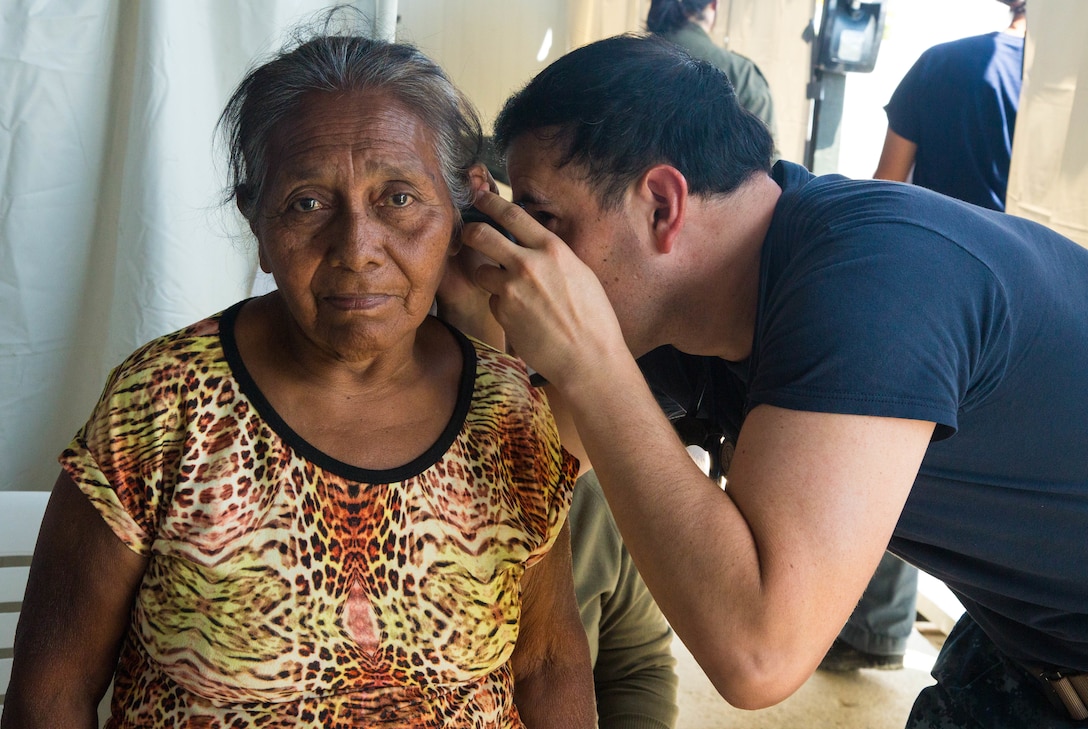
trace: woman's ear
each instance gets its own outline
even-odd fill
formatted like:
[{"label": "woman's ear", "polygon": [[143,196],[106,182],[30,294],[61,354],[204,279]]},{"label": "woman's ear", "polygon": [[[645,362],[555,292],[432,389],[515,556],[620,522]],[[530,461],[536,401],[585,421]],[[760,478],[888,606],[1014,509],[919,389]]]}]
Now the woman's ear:
[{"label": "woman's ear", "polygon": [[260,269],[265,273],[270,274],[272,273],[269,263],[266,256],[264,247],[258,238],[258,257]]},{"label": "woman's ear", "polygon": [[234,198],[237,209],[247,222],[253,235],[257,237],[257,231],[255,222],[256,218],[256,205],[251,186],[247,184],[236,185]]},{"label": "woman's ear", "polygon": [[461,226],[456,226],[448,248],[447,256],[452,258],[458,255],[462,249],[463,245],[461,239]]},{"label": "woman's ear", "polygon": [[638,190],[639,197],[646,203],[649,215],[648,220],[657,250],[661,253],[670,253],[683,226],[688,194],[686,179],[680,171],[670,165],[658,164],[646,171],[641,178]]},{"label": "woman's ear", "polygon": [[468,170],[468,176],[471,188],[475,191],[483,189],[498,194],[499,191],[497,183],[485,164],[481,163],[474,163]]},{"label": "woman's ear", "polygon": [[236,191],[235,200],[236,206],[241,214],[246,220],[250,230],[257,242],[259,266],[263,272],[271,274],[271,269],[258,229],[257,221],[252,200],[247,196],[243,190],[246,186],[240,185]]}]

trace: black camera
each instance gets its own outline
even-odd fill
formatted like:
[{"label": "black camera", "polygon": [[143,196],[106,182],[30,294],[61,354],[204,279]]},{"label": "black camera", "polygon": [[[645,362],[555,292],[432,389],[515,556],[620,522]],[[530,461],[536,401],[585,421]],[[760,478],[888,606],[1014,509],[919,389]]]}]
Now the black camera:
[{"label": "black camera", "polygon": [[503,228],[490,217],[474,207],[468,207],[460,211],[463,224],[474,223],[483,223],[489,225],[497,230],[512,242],[517,242],[513,235]]}]

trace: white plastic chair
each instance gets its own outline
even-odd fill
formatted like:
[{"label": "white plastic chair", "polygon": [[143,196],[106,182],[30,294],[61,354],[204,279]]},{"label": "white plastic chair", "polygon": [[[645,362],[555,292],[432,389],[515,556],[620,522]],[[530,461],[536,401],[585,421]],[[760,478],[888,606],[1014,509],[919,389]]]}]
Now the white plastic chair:
[{"label": "white plastic chair", "polygon": [[30,561],[49,496],[49,492],[9,491],[0,491],[0,709],[11,677],[12,652],[16,625],[28,577]]},{"label": "white plastic chair", "polygon": [[[25,491],[0,491],[0,713],[2,713],[5,696],[11,677],[13,647],[15,631],[28,577],[31,560],[50,493]],[[98,708],[99,726],[103,725],[108,717],[112,687],[112,682]]]}]

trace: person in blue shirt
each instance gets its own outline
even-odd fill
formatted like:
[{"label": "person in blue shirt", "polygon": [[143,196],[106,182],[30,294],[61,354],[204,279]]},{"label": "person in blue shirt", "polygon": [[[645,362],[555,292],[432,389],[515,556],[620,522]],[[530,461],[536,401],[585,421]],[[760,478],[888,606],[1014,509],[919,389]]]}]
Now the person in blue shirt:
[{"label": "person in blue shirt", "polygon": [[[665,616],[723,697],[736,706],[759,709],[787,698],[810,676],[848,618],[886,548],[946,582],[966,607],[908,721],[911,729],[978,726],[1076,727],[1088,696],[1088,435],[1088,387],[1088,250],[1040,225],[901,183],[813,175],[789,161],[771,165],[772,142],[764,124],[741,110],[722,72],[653,37],[620,36],[584,46],[557,60],[508,101],[495,122],[495,140],[506,157],[514,202],[480,191],[474,204],[515,236],[515,244],[487,225],[467,225],[462,242],[493,260],[473,272],[513,350],[548,381],[567,406],[631,556]],[[709,363],[708,374],[742,393],[730,416],[740,424],[722,490],[690,458],[635,360],[664,345]]]},{"label": "person in blue shirt", "polygon": [[[939,44],[927,50],[904,77],[885,108],[888,118],[887,134],[874,178],[908,182],[987,208],[1003,212],[1021,86],[1026,18],[1026,0],[997,0],[1011,8],[1011,23],[1005,30]],[[857,607],[819,667],[824,670],[843,671],[864,668],[900,668],[916,615],[917,569],[890,554],[884,557]]]},{"label": "person in blue shirt", "polygon": [[1003,211],[1021,86],[1026,25],[1026,0],[998,0],[1012,9],[1012,21],[1007,29],[937,45],[924,52],[898,86],[886,107],[888,131],[874,178],[905,181],[987,208]]}]

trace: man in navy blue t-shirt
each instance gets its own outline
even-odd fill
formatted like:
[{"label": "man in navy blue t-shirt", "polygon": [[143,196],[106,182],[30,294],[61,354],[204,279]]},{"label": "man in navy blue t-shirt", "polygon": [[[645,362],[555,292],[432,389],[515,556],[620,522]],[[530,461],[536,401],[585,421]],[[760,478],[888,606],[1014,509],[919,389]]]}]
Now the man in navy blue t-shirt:
[{"label": "man in navy blue t-shirt", "polygon": [[[484,225],[467,226],[462,241],[494,260],[474,273],[513,349],[550,382],[565,401],[633,559],[663,612],[725,699],[753,709],[784,700],[809,677],[847,619],[886,548],[946,581],[968,611],[946,643],[934,672],[938,684],[923,691],[908,722],[911,727],[996,726],[1073,727],[1088,698],[1088,309],[1088,251],[1042,226],[899,183],[816,176],[789,162],[770,167],[772,144],[763,124],[740,109],[723,74],[659,39],[621,36],[582,47],[553,63],[506,103],[494,126],[518,206],[482,191],[475,204],[514,235],[517,245]],[[729,421],[740,425],[724,492],[691,461],[634,360],[663,345],[705,362],[715,385],[739,394]]]},{"label": "man in navy blue t-shirt", "polygon": [[[998,0],[1012,9],[1011,23],[1005,30],[940,44],[924,52],[898,86],[886,108],[889,128],[874,178],[908,182],[990,209],[1004,211],[1015,121],[1021,88],[1027,0]],[[890,555],[883,559],[861,601],[819,667],[829,670],[901,667],[907,640],[914,625],[918,570]]]}]

